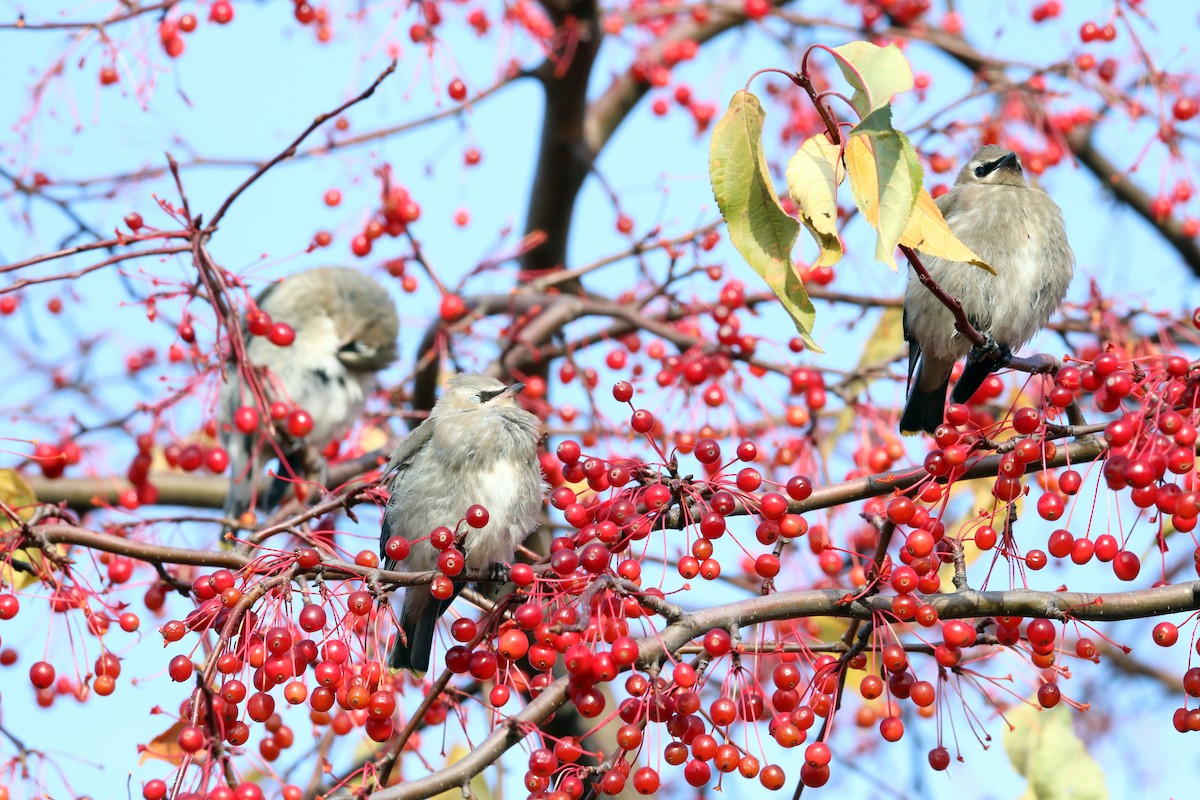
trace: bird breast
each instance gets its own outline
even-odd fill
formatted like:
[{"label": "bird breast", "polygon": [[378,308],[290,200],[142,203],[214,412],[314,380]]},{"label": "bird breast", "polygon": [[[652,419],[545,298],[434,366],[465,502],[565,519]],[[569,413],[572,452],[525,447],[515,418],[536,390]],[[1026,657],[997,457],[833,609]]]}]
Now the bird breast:
[{"label": "bird breast", "polygon": [[[1063,298],[1073,270],[1073,256],[1067,243],[1061,212],[1046,194],[1037,189],[1011,186],[972,186],[961,190],[967,195],[957,199],[946,222],[958,238],[997,271],[995,275],[971,265],[927,257],[926,264],[933,280],[962,303],[967,316],[979,328],[1015,351],[1044,326]],[[919,337],[925,352],[933,357],[957,359],[965,355],[970,346],[954,329],[951,314],[910,275],[908,295],[918,303],[917,310],[926,315],[919,324],[930,329],[930,335]]]},{"label": "bird breast", "polygon": [[536,528],[546,488],[536,450],[537,436],[535,428],[512,423],[499,414],[490,414],[459,427],[452,424],[455,420],[439,419],[433,436],[392,483],[386,515],[387,528],[414,543],[404,567],[411,570],[431,569],[436,563],[437,554],[426,538],[436,526],[455,527],[473,503],[484,506],[489,512],[489,524],[479,529],[462,528],[466,533],[464,544],[469,569],[479,569],[511,560],[518,544]]},{"label": "bird breast", "polygon": [[313,429],[305,439],[319,449],[345,434],[361,414],[375,379],[373,373],[351,373],[337,357],[339,341],[331,319],[323,316],[311,321],[297,332],[295,341],[284,349],[258,337],[253,340],[248,353],[253,363],[268,365],[272,373],[265,382],[273,398],[283,399],[309,412],[313,420]]}]

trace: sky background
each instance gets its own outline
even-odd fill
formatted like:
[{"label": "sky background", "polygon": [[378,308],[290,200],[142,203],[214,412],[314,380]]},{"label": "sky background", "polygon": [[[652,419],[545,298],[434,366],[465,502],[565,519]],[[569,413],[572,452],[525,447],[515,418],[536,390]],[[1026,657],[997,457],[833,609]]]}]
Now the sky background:
[{"label": "sky background", "polygon": [[[182,58],[172,63],[159,51],[153,24],[143,19],[110,28],[123,83],[102,90],[95,75],[110,57],[94,35],[0,30],[0,167],[26,177],[39,170],[56,183],[163,165],[166,150],[183,163],[198,158],[241,165],[186,167],[182,174],[193,210],[208,217],[250,171],[246,165],[277,153],[317,115],[363,89],[387,65],[390,48],[400,47],[401,66],[374,97],[349,112],[350,134],[419,119],[447,105],[446,83],[460,73],[473,93],[492,83],[512,55],[534,65],[527,39],[503,34],[482,39],[456,31],[470,6],[446,6],[448,46],[429,59],[406,38],[414,13],[394,4],[332,3],[335,41],[322,47],[291,18],[290,3],[237,3],[232,25],[210,25],[203,4],[184,4],[202,19]],[[423,207],[418,233],[431,264],[451,283],[520,237],[540,128],[541,92],[532,81],[518,81],[466,113],[387,140],[274,169],[239,199],[211,244],[211,252],[226,268],[267,281],[300,269],[334,262],[373,267],[407,250],[401,240],[380,240],[370,259],[354,260],[348,245],[378,202],[373,166],[386,161]],[[0,384],[14,439],[59,435],[65,413],[92,425],[184,383],[185,372],[152,370],[132,381],[125,380],[125,356],[152,342],[164,351],[170,335],[108,271],[24,292],[20,313],[0,321],[10,358],[0,360]],[[143,646],[126,636],[128,659],[117,694],[81,705],[61,697],[51,713],[34,709],[26,674],[44,637],[46,656],[64,671],[71,659],[61,620],[28,613],[0,627],[0,640],[22,650],[17,666],[0,669],[0,713],[5,723],[51,754],[75,793],[121,797],[131,769],[137,782],[167,773],[161,763],[138,768],[135,746],[166,727],[145,712],[171,695],[159,691],[172,650],[160,651],[150,614],[143,614]],[[1082,301],[1092,280],[1133,308],[1143,304],[1188,314],[1200,301],[1194,277],[1138,218],[1116,208],[1087,174],[1066,161],[1042,177],[1041,184],[1063,206],[1078,265],[1069,300]],[[684,113],[655,119],[644,100],[599,159],[596,170],[635,222],[635,236],[657,225],[676,235],[717,217],[707,178],[707,139]],[[1187,797],[1199,776],[1193,741],[1170,731],[1169,712],[1181,700],[1141,681],[1103,682],[1083,667],[1069,686],[1119,711],[1112,734],[1092,751],[1107,771],[1111,796]],[[995,740],[986,753],[964,729],[958,708],[959,737],[967,762],[935,775],[923,763],[935,733],[931,723],[909,724],[905,745],[879,749],[877,737],[844,730],[836,751],[838,796],[867,798],[898,785],[911,797],[1016,798],[1023,787]],[[971,40],[989,53],[1032,64],[1076,52],[1079,22],[1106,14],[1110,3],[1068,3],[1062,23],[1032,26],[1027,2],[959,3]],[[794,66],[776,21],[762,29],[726,34],[673,76],[720,110],[757,68]],[[55,206],[0,192],[0,264],[54,249],[72,227]],[[134,210],[152,226],[172,227],[153,198],[176,199],[173,183],[165,176],[111,193],[91,188],[75,207],[97,231],[109,232]],[[1196,14],[1171,1],[1145,2],[1156,27],[1138,27],[1159,67],[1196,75]],[[569,264],[580,265],[625,247],[608,192],[592,178],[577,205]],[[903,130],[970,89],[972,76],[916,45],[908,52],[916,71],[933,75],[929,105],[898,101],[895,122]],[[838,269],[837,289],[889,296],[901,293],[903,277],[870,260],[873,242],[856,221],[845,232],[852,254]],[[824,363],[853,363],[872,327],[820,303],[816,337],[829,352]],[[408,374],[419,334],[436,307],[437,295],[423,275],[419,292],[406,296],[391,282],[404,325],[401,362],[388,375],[395,381]],[[100,18],[109,3],[0,2],[0,24],[24,12],[34,20]],[[1099,144],[1120,163],[1133,163],[1154,134],[1147,124],[1116,122],[1104,128]],[[131,262],[133,296],[154,279],[185,280],[192,272],[187,261]],[[1191,175],[1191,165],[1170,165],[1151,147],[1136,176],[1151,189]],[[590,89],[594,97],[630,59],[631,45],[608,39]],[[46,363],[97,381],[96,395],[50,394]],[[181,436],[194,429],[205,410],[198,397],[169,416]],[[724,243],[714,256],[753,290],[761,284]],[[803,13],[853,20],[857,13],[830,2],[803,4]],[[1108,572],[1071,572],[1071,589],[1104,589]],[[972,149],[971,138],[915,140],[961,157]],[[1159,666],[1181,675],[1187,647],[1152,655]],[[307,242],[322,228],[335,234],[331,248],[306,255]],[[9,440],[0,467],[17,463],[28,446]],[[757,796],[758,785],[735,781],[725,789],[728,796]],[[371,547],[376,522],[366,518],[360,527],[345,526]],[[297,755],[309,740],[303,716],[293,715]],[[1125,630],[1147,642],[1143,628],[1124,623],[1105,630],[1118,641]],[[124,465],[122,443],[100,440],[95,445]],[[472,282],[472,290],[508,285],[508,273]],[[813,39],[834,46],[854,37],[824,29]],[[52,295],[66,299],[65,312],[52,317],[42,310]],[[468,146],[483,152],[479,167],[461,167]],[[88,265],[78,259],[41,269],[41,274]],[[971,120],[987,105],[982,99],[959,109]],[[802,234],[796,258],[812,258],[812,242]],[[344,195],[336,209],[322,202],[331,187]],[[1004,723],[988,715],[986,729],[997,738]],[[1157,758],[1128,758],[1150,742]],[[452,221],[462,207],[472,216],[466,229]],[[629,277],[629,266],[605,274],[605,282]],[[370,14],[365,27],[347,18],[361,8]],[[44,77],[66,51],[62,76]],[[62,185],[51,194],[74,198],[78,190]],[[747,323],[769,331],[778,317]],[[1061,341],[1043,338],[1049,352],[1062,351]],[[94,340],[91,357],[81,355],[80,342]],[[46,774],[47,785],[60,792],[60,778]],[[1136,65],[1122,61],[1122,76],[1133,76]],[[485,364],[490,351],[465,356]],[[496,20],[501,6],[483,5]],[[610,400],[605,413],[623,414]]]}]

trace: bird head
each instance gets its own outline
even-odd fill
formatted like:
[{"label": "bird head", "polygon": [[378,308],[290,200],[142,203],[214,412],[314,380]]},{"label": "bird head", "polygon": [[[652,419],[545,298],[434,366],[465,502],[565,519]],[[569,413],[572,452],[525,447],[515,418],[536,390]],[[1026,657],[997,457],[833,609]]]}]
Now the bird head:
[{"label": "bird head", "polygon": [[459,374],[449,378],[444,392],[433,410],[434,415],[473,413],[501,409],[520,409],[516,397],[524,388],[524,384],[518,383],[507,385],[491,376],[476,374]]},{"label": "bird head", "polygon": [[384,368],[396,359],[399,322],[394,303],[384,287],[376,280],[354,269],[339,267],[322,267],[302,271],[268,287],[257,297],[257,306],[278,322],[285,322],[294,328],[298,340],[308,346],[329,347],[349,371],[373,372]]},{"label": "bird head", "polygon": [[986,145],[979,149],[961,170],[956,181],[956,186],[971,185],[1003,185],[1027,187],[1019,157],[1015,153],[995,145]]},{"label": "bird head", "polygon": [[345,268],[322,268],[330,273],[332,290],[326,304],[327,313],[333,321],[338,340],[337,358],[351,371],[373,372],[384,368],[396,359],[399,322],[394,303],[384,288],[372,278],[356,270]]}]

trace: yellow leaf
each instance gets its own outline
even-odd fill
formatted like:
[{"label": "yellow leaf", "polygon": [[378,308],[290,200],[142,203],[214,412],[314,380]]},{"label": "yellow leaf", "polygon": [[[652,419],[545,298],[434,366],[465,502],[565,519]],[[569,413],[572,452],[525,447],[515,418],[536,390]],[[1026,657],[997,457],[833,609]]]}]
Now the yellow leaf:
[{"label": "yellow leaf", "polygon": [[[903,343],[903,330],[902,309],[895,307],[884,309],[874,329],[867,339],[866,344],[858,360],[857,369],[862,370],[892,361]],[[853,407],[848,406],[838,413],[831,435],[822,438],[821,449],[828,456],[843,434],[849,431],[859,416]],[[867,389],[867,381],[857,378],[847,382],[845,387],[846,395],[851,396]]]},{"label": "yellow leaf", "polygon": [[359,444],[363,451],[367,453],[384,448],[388,444],[389,438],[387,431],[378,426],[371,425],[364,428],[359,439]]},{"label": "yellow leaf", "polygon": [[1023,703],[1006,713],[1006,718],[1012,727],[1002,731],[1002,741],[1014,770],[1029,780],[1023,800],[1108,800],[1109,794],[1103,769],[1088,752],[1085,744],[1075,732],[1072,725],[1072,714],[1064,704],[1051,709],[1042,709],[1036,706],[1036,699],[1030,699],[1035,705]]},{"label": "yellow leaf", "polygon": [[[161,760],[176,765],[181,764],[186,754],[178,742],[179,733],[191,723],[182,719],[177,721],[165,731],[152,739],[141,751],[139,766],[150,760]],[[202,750],[193,755],[193,761],[203,763],[207,754]]]},{"label": "yellow leaf", "polygon": [[921,188],[907,226],[900,238],[900,243],[929,256],[941,257],[949,261],[968,263],[978,266],[995,275],[995,270],[980,258],[953,234],[936,203],[926,189]]},{"label": "yellow leaf", "polygon": [[[471,793],[479,800],[491,800],[493,796],[492,791],[480,773],[473,777],[470,782]],[[445,765],[449,767],[467,756],[471,752],[461,744],[454,744],[447,755]],[[445,791],[433,797],[433,800],[460,800],[465,795],[461,786]]]},{"label": "yellow leaf", "polygon": [[789,194],[799,209],[802,221],[821,250],[813,266],[832,266],[841,258],[843,251],[836,226],[837,216],[836,191],[845,174],[840,167],[840,147],[829,142],[823,133],[806,140],[789,162],[786,173]]},{"label": "yellow leaf", "polygon": [[[0,501],[16,511],[21,520],[30,520],[37,502],[36,494],[18,472],[12,469],[0,469]],[[6,560],[0,563],[0,586],[8,586],[18,591],[39,582],[37,575],[26,571],[13,568],[10,561]],[[30,566],[39,574],[42,570],[43,554],[35,548],[14,550],[11,555],[12,561],[21,562]],[[18,525],[6,515],[0,515],[0,532],[15,529]]]}]

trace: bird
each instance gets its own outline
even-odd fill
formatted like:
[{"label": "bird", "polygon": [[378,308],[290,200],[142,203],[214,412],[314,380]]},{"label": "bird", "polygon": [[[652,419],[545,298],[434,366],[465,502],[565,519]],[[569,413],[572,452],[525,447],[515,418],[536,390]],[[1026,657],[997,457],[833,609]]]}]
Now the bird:
[{"label": "bird", "polygon": [[1068,241],[1061,209],[1044,191],[1027,183],[1018,154],[996,145],[985,145],[962,167],[951,190],[935,200],[953,234],[996,271],[993,275],[973,265],[929,256],[924,263],[932,279],[951,296],[959,299],[970,323],[989,339],[986,346],[975,348],[956,331],[952,312],[920,282],[914,270],[909,270],[903,313],[904,337],[909,344],[908,397],[899,424],[901,433],[934,432],[943,420],[948,386],[955,363],[965,356],[971,356],[952,392],[953,403],[967,402],[991,372],[1008,364],[1012,354],[1044,326],[1063,300],[1073,274],[1075,258]]},{"label": "bird", "polygon": [[[516,548],[537,528],[547,488],[537,451],[542,435],[540,418],[519,406],[517,397],[524,387],[520,382],[509,385],[487,375],[459,374],[452,377],[427,418],[396,447],[383,471],[385,480],[390,475],[389,496],[382,522],[379,551],[387,569],[435,570],[439,554],[427,537],[441,525],[466,535],[461,544],[467,570],[491,570],[499,576],[515,554]],[[436,624],[464,585],[456,581],[452,598],[436,600],[425,585],[406,589],[399,621],[401,626],[389,658],[390,670],[406,669],[418,677],[428,671]],[[488,510],[488,523],[477,530],[461,523],[471,506],[479,504]],[[400,561],[387,557],[387,541],[397,535],[412,544],[407,555]]]},{"label": "bird", "polygon": [[[376,373],[396,359],[399,321],[395,305],[385,288],[373,278],[352,268],[327,266],[301,271],[267,287],[254,301],[258,311],[268,316],[271,325],[285,324],[294,331],[294,340],[285,346],[276,345],[268,336],[251,336],[248,325],[244,331],[246,367],[257,370],[268,402],[282,401],[309,413],[313,426],[303,437],[290,436],[283,422],[269,435],[259,426],[246,432],[236,424],[240,407],[256,407],[242,371],[228,368],[218,399],[219,414],[218,439],[229,455],[230,485],[224,508],[225,520],[239,520],[252,506],[266,511],[281,503],[292,478],[306,475],[313,451],[319,451],[346,434],[363,410],[366,398],[376,385]],[[275,478],[264,491],[263,468],[273,457],[281,460]]]}]

